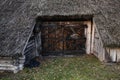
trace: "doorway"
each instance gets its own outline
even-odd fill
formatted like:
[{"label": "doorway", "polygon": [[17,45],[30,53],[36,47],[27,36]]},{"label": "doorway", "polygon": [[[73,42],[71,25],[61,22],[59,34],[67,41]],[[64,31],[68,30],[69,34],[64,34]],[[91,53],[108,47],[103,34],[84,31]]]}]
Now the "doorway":
[{"label": "doorway", "polygon": [[45,55],[78,55],[86,53],[86,46],[85,48],[86,43],[85,28],[87,28],[87,25],[83,24],[83,22],[81,21],[55,21],[57,22],[47,21],[49,22],[46,21],[42,23],[41,27],[41,31],[42,47],[42,54]]},{"label": "doorway", "polygon": [[40,35],[42,36],[39,36],[41,42],[40,46],[41,46],[40,50],[40,54],[45,55],[76,55],[87,53],[85,54],[91,54],[93,51],[93,46],[94,28],[92,28],[93,15],[80,15],[82,16],[76,15],[65,16],[59,15],[55,15],[53,16],[40,16],[36,18],[36,27],[39,27],[40,29]]}]

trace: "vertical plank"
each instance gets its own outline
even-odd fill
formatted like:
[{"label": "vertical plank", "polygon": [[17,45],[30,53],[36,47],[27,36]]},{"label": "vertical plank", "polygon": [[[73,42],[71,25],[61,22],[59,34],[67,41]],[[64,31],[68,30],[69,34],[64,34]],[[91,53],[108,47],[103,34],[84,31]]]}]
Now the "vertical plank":
[{"label": "vertical plank", "polygon": [[117,62],[120,62],[120,49],[117,49]]},{"label": "vertical plank", "polygon": [[116,53],[116,49],[110,49],[110,57],[112,62],[116,62],[117,57],[116,59],[117,56]]},{"label": "vertical plank", "polygon": [[94,51],[93,49],[94,47],[94,39],[95,33],[94,35],[95,31],[95,23],[93,21],[92,32],[92,38],[91,49],[91,53],[95,52]]},{"label": "vertical plank", "polygon": [[86,27],[84,33],[85,37],[87,37],[87,29]]},{"label": "vertical plank", "polygon": [[87,37],[85,38],[87,38],[86,41],[86,53],[89,54],[91,53],[90,49],[91,51],[91,23],[92,22],[88,21],[84,23],[87,24],[88,28],[87,29],[87,35],[86,33]]},{"label": "vertical plank", "polygon": [[106,61],[106,56],[105,58],[106,51],[105,53],[105,48],[101,48],[104,50],[102,50],[103,54],[103,61]]}]

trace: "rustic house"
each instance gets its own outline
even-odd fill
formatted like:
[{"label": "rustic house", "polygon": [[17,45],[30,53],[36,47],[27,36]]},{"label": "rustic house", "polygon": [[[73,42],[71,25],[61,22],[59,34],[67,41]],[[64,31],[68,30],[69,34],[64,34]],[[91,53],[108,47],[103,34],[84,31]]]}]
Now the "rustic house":
[{"label": "rustic house", "polygon": [[0,70],[11,70],[15,73],[18,71],[23,69],[23,65],[28,63],[29,60],[37,56],[44,55],[67,55],[71,54],[70,52],[74,53],[78,56],[78,53],[94,54],[100,61],[109,62],[120,62],[120,16],[119,18],[120,12],[120,1],[118,0],[0,0],[0,54]]}]

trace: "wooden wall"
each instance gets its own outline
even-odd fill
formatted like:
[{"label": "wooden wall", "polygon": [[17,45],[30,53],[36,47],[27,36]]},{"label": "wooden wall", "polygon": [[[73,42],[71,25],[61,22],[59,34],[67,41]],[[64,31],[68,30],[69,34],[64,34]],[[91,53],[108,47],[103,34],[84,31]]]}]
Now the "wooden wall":
[{"label": "wooden wall", "polygon": [[91,21],[86,21],[83,23],[87,25],[87,28],[85,28],[85,32],[86,42],[86,53],[89,54],[91,53],[91,31],[92,33],[91,29],[92,29],[91,23],[92,25]]},{"label": "wooden wall", "polygon": [[91,52],[97,57],[99,57],[97,58],[101,61],[106,61],[106,56],[105,58],[106,51],[104,47],[103,42],[100,35],[98,30],[94,22],[93,21],[92,30],[92,39],[91,48]]},{"label": "wooden wall", "polygon": [[106,48],[106,49],[111,61],[114,62],[120,62],[120,48]]},{"label": "wooden wall", "polygon": [[100,36],[98,29],[93,21],[92,30],[92,35],[91,40],[92,38],[91,49],[91,53],[93,53],[100,61],[109,62],[120,62],[120,48],[109,48],[105,47],[103,42],[101,38],[101,34]]}]

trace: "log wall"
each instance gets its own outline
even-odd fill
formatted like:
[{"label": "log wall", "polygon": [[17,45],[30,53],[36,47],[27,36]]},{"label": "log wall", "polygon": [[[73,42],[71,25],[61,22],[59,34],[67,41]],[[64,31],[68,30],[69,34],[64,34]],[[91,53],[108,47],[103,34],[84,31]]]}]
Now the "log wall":
[{"label": "log wall", "polygon": [[23,70],[24,63],[25,59],[25,57],[19,57],[18,59],[14,59],[11,57],[0,57],[0,72],[2,70],[6,71],[4,70],[9,71],[13,71],[13,73],[17,73],[19,70]]}]

